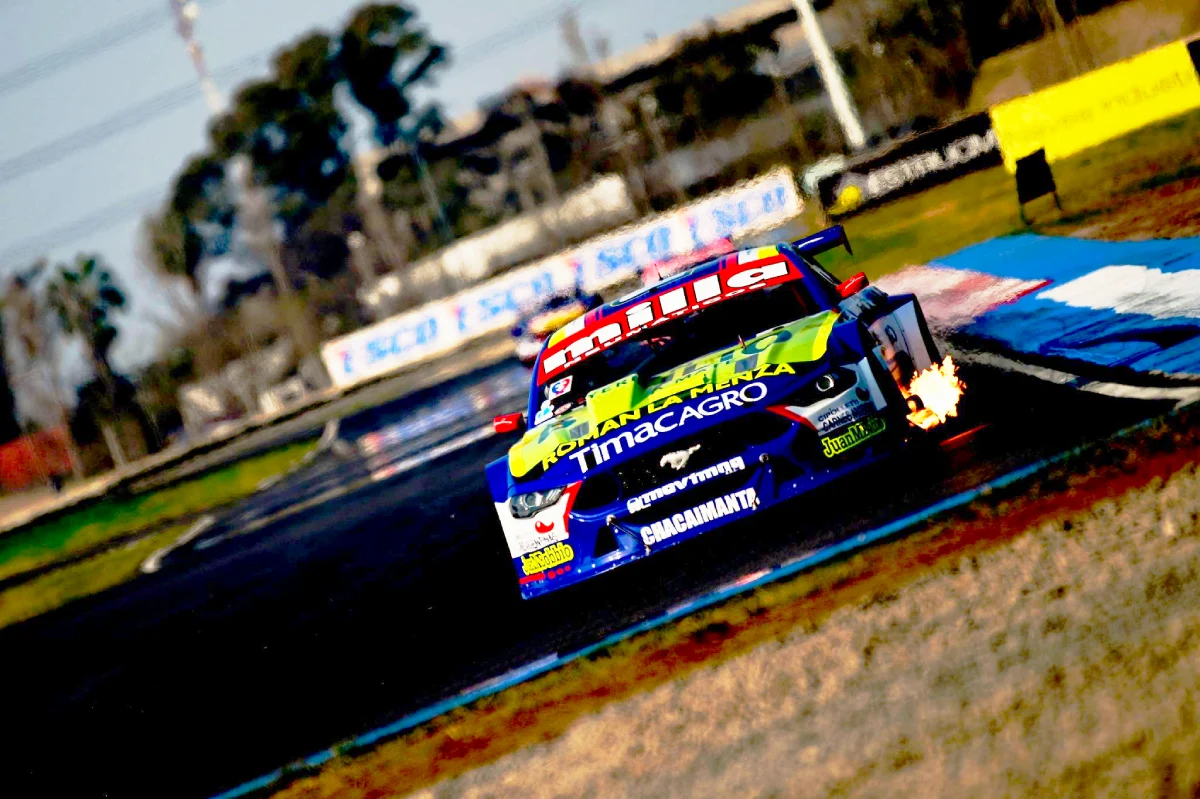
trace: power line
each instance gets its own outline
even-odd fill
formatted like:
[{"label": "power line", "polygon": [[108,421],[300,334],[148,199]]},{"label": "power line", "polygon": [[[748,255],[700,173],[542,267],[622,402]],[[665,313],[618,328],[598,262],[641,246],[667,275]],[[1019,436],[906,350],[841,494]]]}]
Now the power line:
[{"label": "power line", "polygon": [[464,57],[450,62],[450,66],[467,66],[484,60],[494,52],[505,49],[546,31],[546,25],[554,22],[565,13],[582,10],[585,6],[603,6],[612,4],[618,0],[573,0],[542,9],[509,27],[479,39],[463,47]]},{"label": "power line", "polygon": [[48,231],[28,237],[0,252],[0,264],[18,264],[40,255],[46,251],[99,231],[128,216],[138,213],[161,202],[166,193],[162,187],[130,195],[71,222]]},{"label": "power line", "polygon": [[[124,132],[184,106],[200,95],[200,87],[189,81],[157,95],[144,102],[118,112],[92,125],[43,144],[0,162],[0,186],[58,162],[73,154],[97,145]],[[505,29],[481,38],[462,47],[467,56],[450,66],[468,66],[486,59],[492,53],[512,46],[542,32],[544,24],[569,10],[576,10],[591,3],[610,4],[615,0],[575,0],[536,13]],[[254,67],[266,64],[270,50],[266,50],[221,69],[213,75],[216,80],[224,82]]]},{"label": "power line", "polygon": [[[47,77],[158,28],[172,19],[168,10],[154,9],[127,15],[115,23],[92,34],[7,72],[0,74],[0,95],[4,94]],[[210,7],[224,0],[207,0],[206,5]]]},{"label": "power line", "polygon": [[[170,90],[88,127],[28,151],[0,163],[0,185],[49,165],[181,106],[200,95],[199,87],[190,83]],[[20,262],[36,256],[46,249],[64,244],[95,232],[161,201],[166,194],[161,188],[132,195],[52,230],[23,239],[0,252],[0,263]],[[492,53],[507,48],[542,32],[540,22],[553,19],[567,11],[596,3],[607,5],[616,0],[574,0],[538,12],[505,29],[470,43],[462,49],[471,55],[457,62],[459,66],[476,63]],[[214,76],[224,81],[253,66],[264,64],[271,50],[252,55],[219,70]],[[209,0],[211,5],[221,0]]]},{"label": "power line", "polygon": [[[77,152],[93,147],[130,129],[144,124],[157,117],[187,105],[202,94],[200,86],[188,81],[136,105],[118,112],[94,124],[43,144],[0,162],[0,186],[55,163]],[[253,55],[219,70],[214,77],[223,81],[232,78],[266,62],[265,55]]]}]

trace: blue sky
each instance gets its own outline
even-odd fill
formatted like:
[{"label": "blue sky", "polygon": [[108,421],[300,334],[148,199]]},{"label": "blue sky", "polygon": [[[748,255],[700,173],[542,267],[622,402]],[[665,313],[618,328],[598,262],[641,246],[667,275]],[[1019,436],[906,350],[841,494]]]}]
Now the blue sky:
[{"label": "blue sky", "polygon": [[[194,69],[169,18],[169,0],[0,0],[0,176],[6,162],[170,92],[195,85]],[[118,364],[129,366],[154,355],[158,329],[150,317],[167,315],[156,281],[136,263],[137,222],[152,208],[187,155],[203,148],[207,110],[199,93],[169,111],[102,141],[89,139],[67,157],[0,184],[0,276],[31,261],[39,254],[66,261],[79,251],[99,251],[110,261],[134,301],[116,351]],[[745,3],[740,0],[409,0],[435,38],[448,43],[455,59],[430,94],[453,116],[471,109],[479,98],[494,94],[521,77],[558,75],[569,61],[556,23],[522,24],[557,9],[576,5],[585,35],[604,34],[616,53],[640,45],[649,34],[665,35]],[[330,28],[341,23],[359,3],[348,0],[201,0],[197,32],[213,72],[269,52],[316,27]],[[145,26],[147,31],[38,80],[25,81],[29,64],[70,51],[72,45],[125,20]],[[83,237],[50,234],[119,203],[132,210]],[[226,93],[242,80],[266,73],[263,60],[221,85]],[[494,35],[505,43],[485,51],[469,46]],[[34,247],[49,236],[53,243]]]}]

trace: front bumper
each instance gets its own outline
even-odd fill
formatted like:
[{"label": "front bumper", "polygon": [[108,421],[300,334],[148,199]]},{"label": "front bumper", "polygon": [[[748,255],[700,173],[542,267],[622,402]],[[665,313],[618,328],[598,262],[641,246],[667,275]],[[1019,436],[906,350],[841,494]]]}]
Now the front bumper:
[{"label": "front bumper", "polygon": [[704,432],[695,440],[678,441],[569,486],[557,503],[528,519],[515,519],[507,503],[496,503],[516,570],[522,598],[532,598],[569,586],[798,497],[888,457],[905,444],[912,431],[905,418],[906,408],[883,393],[864,360],[857,385],[818,406],[767,411],[742,417],[739,424],[724,425]]}]

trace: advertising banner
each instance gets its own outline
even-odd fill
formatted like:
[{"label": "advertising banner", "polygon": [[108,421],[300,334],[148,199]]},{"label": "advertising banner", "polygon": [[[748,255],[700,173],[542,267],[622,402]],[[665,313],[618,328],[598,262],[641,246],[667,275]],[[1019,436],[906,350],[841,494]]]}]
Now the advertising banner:
[{"label": "advertising banner", "polygon": [[946,182],[966,173],[1001,164],[1001,159],[996,134],[986,113],[979,113],[904,141],[884,152],[851,161],[842,169],[818,180],[818,193],[822,204],[832,216],[842,217],[934,185]]},{"label": "advertising banner", "polygon": [[1175,42],[1031,94],[1002,103],[991,109],[992,121],[998,135],[1005,165],[1013,173],[1017,160],[1042,149],[1051,163],[1148,125],[1174,117],[1200,107],[1200,79],[1186,43]]},{"label": "advertising banner", "polygon": [[378,377],[399,368],[449,352],[478,337],[513,326],[523,309],[554,293],[567,291],[577,284],[593,293],[635,276],[643,266],[690,254],[724,239],[734,239],[772,229],[796,217],[803,208],[790,169],[781,168],[729,190],[593,240],[578,247],[512,271],[446,299],[406,312],[322,345],[322,357],[335,385],[343,387]]}]

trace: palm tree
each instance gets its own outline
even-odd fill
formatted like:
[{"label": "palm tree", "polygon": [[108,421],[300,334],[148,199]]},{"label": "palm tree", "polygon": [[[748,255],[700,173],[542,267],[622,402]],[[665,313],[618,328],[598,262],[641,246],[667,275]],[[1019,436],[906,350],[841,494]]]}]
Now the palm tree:
[{"label": "palm tree", "polygon": [[104,388],[98,407],[93,408],[114,463],[118,466],[124,465],[125,457],[110,421],[119,415],[116,396],[117,380],[110,359],[110,354],[119,332],[110,319],[115,311],[125,306],[127,299],[98,255],[77,255],[73,265],[60,264],[46,287],[46,304],[54,314],[60,328],[67,336],[80,336],[87,347],[96,376]]}]

